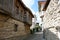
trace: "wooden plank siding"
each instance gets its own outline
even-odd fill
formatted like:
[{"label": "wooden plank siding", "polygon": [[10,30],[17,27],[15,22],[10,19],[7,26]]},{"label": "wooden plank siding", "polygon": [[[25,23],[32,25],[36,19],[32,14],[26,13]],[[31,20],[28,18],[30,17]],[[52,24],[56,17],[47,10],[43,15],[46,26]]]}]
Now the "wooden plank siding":
[{"label": "wooden plank siding", "polygon": [[0,0],[0,8],[1,8],[11,13],[13,13],[13,9],[12,11],[13,7],[13,0]]},{"label": "wooden plank siding", "polygon": [[[32,17],[33,17],[32,12],[27,7],[26,8],[24,4],[20,4],[24,2],[18,0],[0,0],[0,10],[3,9],[2,11],[4,11],[5,10],[6,11],[6,14],[10,15],[12,17],[20,21],[24,22],[30,25],[32,24]],[[22,5],[23,5],[23,6]],[[1,11],[0,11],[1,12]],[[8,12],[8,13],[7,13]]]}]

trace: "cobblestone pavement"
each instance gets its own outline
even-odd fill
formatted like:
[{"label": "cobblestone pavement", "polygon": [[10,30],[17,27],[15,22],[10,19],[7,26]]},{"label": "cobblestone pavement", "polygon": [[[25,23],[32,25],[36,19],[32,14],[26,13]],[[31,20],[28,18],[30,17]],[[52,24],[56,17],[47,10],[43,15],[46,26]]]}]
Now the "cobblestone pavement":
[{"label": "cobblestone pavement", "polygon": [[36,32],[36,33],[31,35],[25,39],[23,40],[44,40],[43,37],[43,32]]}]

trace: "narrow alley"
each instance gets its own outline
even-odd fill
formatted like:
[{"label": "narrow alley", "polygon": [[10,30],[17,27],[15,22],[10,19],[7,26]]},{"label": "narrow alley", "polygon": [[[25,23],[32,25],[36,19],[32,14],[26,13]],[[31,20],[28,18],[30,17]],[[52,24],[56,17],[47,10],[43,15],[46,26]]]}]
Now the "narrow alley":
[{"label": "narrow alley", "polygon": [[31,35],[25,39],[23,40],[44,40],[43,37],[43,32],[37,32]]},{"label": "narrow alley", "polygon": [[0,40],[60,40],[60,0],[0,0]]}]

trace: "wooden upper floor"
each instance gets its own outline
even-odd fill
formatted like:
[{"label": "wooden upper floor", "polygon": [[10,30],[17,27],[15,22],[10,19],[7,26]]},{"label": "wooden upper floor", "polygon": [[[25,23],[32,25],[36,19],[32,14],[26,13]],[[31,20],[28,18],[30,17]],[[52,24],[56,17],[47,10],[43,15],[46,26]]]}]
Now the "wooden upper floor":
[{"label": "wooden upper floor", "polygon": [[15,19],[16,19],[23,22],[28,24],[31,25],[32,23],[32,18],[34,17],[30,9],[26,7],[22,1],[23,0],[0,0],[0,12],[7,14]]}]

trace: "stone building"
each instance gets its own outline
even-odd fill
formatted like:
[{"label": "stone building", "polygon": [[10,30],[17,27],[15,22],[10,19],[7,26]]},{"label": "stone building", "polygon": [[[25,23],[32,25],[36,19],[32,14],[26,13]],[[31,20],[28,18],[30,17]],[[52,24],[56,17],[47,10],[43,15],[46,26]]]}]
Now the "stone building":
[{"label": "stone building", "polygon": [[46,0],[39,0],[38,3],[39,8],[39,12],[41,20],[40,23],[41,21],[42,32],[44,27],[43,24],[43,19],[45,11],[44,13],[43,9],[45,4],[46,4]]},{"label": "stone building", "polygon": [[30,9],[26,7],[22,1],[23,0],[0,0],[0,40],[23,40],[30,32],[30,27],[32,23],[32,18],[34,17]]},{"label": "stone building", "polygon": [[60,40],[60,0],[47,0],[45,5],[43,9],[41,10],[45,11],[43,20],[44,24],[45,34],[45,39],[48,40]]},{"label": "stone building", "polygon": [[37,19],[36,15],[35,14],[33,19],[32,17],[32,24],[30,28],[31,30],[35,29],[35,27]]}]

